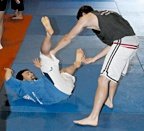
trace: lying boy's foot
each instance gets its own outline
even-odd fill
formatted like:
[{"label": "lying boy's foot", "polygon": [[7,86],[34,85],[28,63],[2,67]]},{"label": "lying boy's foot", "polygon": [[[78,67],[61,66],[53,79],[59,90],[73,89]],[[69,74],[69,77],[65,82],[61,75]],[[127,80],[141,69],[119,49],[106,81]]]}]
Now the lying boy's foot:
[{"label": "lying boy's foot", "polygon": [[82,60],[84,56],[84,53],[82,49],[80,48],[76,50],[76,59],[74,65],[78,68],[81,66]]},{"label": "lying boy's foot", "polygon": [[49,35],[51,35],[55,32],[54,31],[50,23],[50,21],[48,17],[46,16],[45,16],[41,18],[41,21],[43,25],[45,28],[45,29]]}]

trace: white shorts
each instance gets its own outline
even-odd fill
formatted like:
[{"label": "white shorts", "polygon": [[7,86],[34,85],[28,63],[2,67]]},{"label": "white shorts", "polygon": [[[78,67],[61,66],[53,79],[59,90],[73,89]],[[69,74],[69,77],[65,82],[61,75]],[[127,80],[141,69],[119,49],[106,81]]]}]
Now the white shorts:
[{"label": "white shorts", "polygon": [[135,54],[137,50],[139,42],[138,43],[138,38],[135,36],[127,36],[121,39],[122,40],[117,40],[113,42],[113,45],[112,45],[110,50],[106,56],[104,62],[103,66],[101,70],[101,75],[103,75],[109,79],[115,82],[118,82],[121,76],[121,75],[125,75],[127,72],[129,64],[130,61]]},{"label": "white shorts", "polygon": [[61,73],[59,67],[59,60],[53,55],[50,56],[52,57],[48,57],[41,53],[40,52],[40,56],[42,67],[41,65],[41,70],[43,73],[47,73],[49,75],[53,82],[56,88],[60,90],[61,91],[66,94],[71,95],[72,92],[74,88],[75,78],[75,77],[70,74],[66,73]]}]

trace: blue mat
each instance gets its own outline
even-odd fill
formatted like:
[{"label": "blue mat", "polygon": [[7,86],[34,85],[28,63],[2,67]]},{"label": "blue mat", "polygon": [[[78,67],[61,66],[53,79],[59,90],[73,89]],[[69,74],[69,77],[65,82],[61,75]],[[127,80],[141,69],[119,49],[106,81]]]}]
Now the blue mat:
[{"label": "blue mat", "polygon": [[38,131],[59,131],[57,130],[64,131],[133,131],[137,130],[138,131],[142,131],[144,127],[143,123],[144,119],[144,115],[142,114],[132,114],[134,115],[128,114],[121,114],[123,113],[115,114],[107,114],[103,113],[100,118],[99,125],[98,127],[94,127],[86,126],[84,127],[73,124],[73,120],[80,119],[86,116],[85,114],[73,113],[27,113],[21,112],[23,113],[11,113],[9,116],[9,118],[6,123],[6,130],[10,131],[14,131],[12,130],[15,129],[15,131],[27,131],[31,130]]},{"label": "blue mat", "polygon": [[[95,94],[95,92],[97,85],[97,81],[103,61],[102,59],[96,63],[84,66],[77,71],[76,75],[77,79],[76,86],[74,93],[69,99],[57,104],[50,106],[43,106],[24,100],[11,101],[13,99],[8,92],[8,97],[10,100],[11,111],[18,112],[16,111],[25,112],[83,112],[87,113],[91,111]],[[142,85],[144,85],[144,75],[143,71],[142,64],[138,56],[136,55],[131,64],[129,72],[127,76],[123,78],[118,88],[118,93],[116,94],[114,103],[117,107],[110,111],[108,108],[104,107],[102,112],[144,112],[143,95],[143,89]],[[40,34],[30,35],[27,34],[12,67],[15,71],[15,74],[20,70],[24,68],[28,68],[34,72],[39,78],[41,75],[40,71],[34,67],[31,60],[39,56],[39,49],[42,41],[44,37],[44,31],[42,27],[38,27],[40,31],[41,35]],[[100,42],[100,41],[97,37],[93,36],[77,36],[72,42],[72,43],[58,53],[57,56],[61,61],[62,66],[66,66],[74,62],[75,57],[75,53],[76,49],[80,47],[86,51],[86,56],[91,57],[97,53],[106,46]],[[52,39],[54,47],[57,42],[62,36],[60,35],[54,35]],[[38,24],[40,25],[40,23],[37,19]],[[138,50],[138,54],[140,53]],[[141,42],[142,44],[142,39]]]},{"label": "blue mat", "polygon": [[[72,0],[68,1],[64,0],[60,1],[44,0],[39,1],[31,0],[27,0],[25,4],[27,13],[31,13],[34,15],[30,27],[27,32],[27,34],[24,41],[14,62],[12,67],[15,71],[15,73],[19,70],[23,68],[29,68],[36,73],[37,76],[40,76],[41,72],[32,65],[32,59],[39,56],[39,50],[41,42],[44,37],[44,30],[40,22],[41,17],[44,15],[49,15],[51,21],[55,31],[55,34],[53,38],[54,46],[62,35],[68,32],[73,26],[76,21],[75,14],[76,16],[76,10],[78,10],[78,7],[84,4],[88,4],[93,6],[97,9],[110,9],[118,11],[117,5],[116,5],[115,1],[111,0],[107,0],[99,1],[101,0],[91,1],[83,1],[85,0],[73,1]],[[64,111],[71,112],[71,111],[76,112],[90,112],[92,108],[93,102],[94,97],[97,84],[97,80],[103,61],[103,59],[96,63],[82,67],[76,74],[77,77],[76,88],[73,95],[67,100],[52,106],[41,107],[40,105],[35,105],[34,103],[28,102],[24,100],[18,100],[10,103],[12,111],[22,111],[27,112],[31,111],[38,112],[52,112],[53,110],[61,112],[63,107],[66,107]],[[143,112],[144,108],[143,101],[143,92],[144,72],[143,68],[144,64],[143,60],[142,49],[140,49],[133,61],[128,75],[122,79],[118,89],[114,103],[116,106],[112,112],[139,112]],[[75,57],[75,50],[80,47],[84,49],[87,56],[93,56],[106,46],[100,42],[97,37],[94,36],[93,32],[89,30],[86,30],[78,35],[68,47],[62,50],[58,54],[58,58],[60,59],[63,66],[67,66],[73,62]],[[111,112],[105,108],[102,110],[105,112]],[[143,37],[141,40],[141,45],[143,45]]]},{"label": "blue mat", "polygon": [[[7,99],[7,94],[4,86],[0,92],[0,130],[5,131],[27,131],[31,130],[38,131],[109,131],[143,131],[144,127],[144,90],[144,57],[143,53],[144,47],[144,32],[142,29],[144,21],[143,20],[143,6],[142,1],[109,0],[25,0],[25,14],[29,14],[29,13],[33,15],[33,19],[24,41],[16,58],[14,62],[12,67],[15,71],[15,75],[17,71],[23,68],[30,68],[39,78],[41,75],[40,71],[32,65],[32,59],[39,55],[39,49],[41,42],[44,37],[44,30],[40,23],[40,18],[44,15],[48,15],[50,18],[54,27],[55,32],[55,36],[53,38],[54,46],[59,39],[64,34],[68,32],[76,21],[75,17],[78,9],[81,5],[85,4],[92,5],[96,9],[100,10],[107,9],[116,11],[123,15],[130,22],[140,39],[140,48],[132,62],[130,67],[129,72],[126,77],[122,78],[117,91],[114,102],[114,109],[112,110],[108,109],[105,105],[100,116],[99,123],[99,127],[92,127],[86,126],[84,127],[73,124],[73,120],[81,119],[87,116],[91,111],[93,104],[94,97],[97,84],[97,79],[104,59],[102,59],[96,63],[85,66],[82,67],[76,74],[77,79],[76,83],[76,87],[72,96],[68,99],[59,103],[49,106],[42,106],[25,100],[19,99],[15,101],[12,101],[12,98],[9,93]],[[73,40],[72,44],[65,49],[61,50],[57,55],[61,60],[63,66],[67,66],[73,62],[74,58],[75,49],[80,47],[84,49],[87,56],[93,56],[101,50],[105,46],[94,36],[93,32],[86,30]],[[9,98],[11,101],[9,107],[7,100]],[[10,7],[7,11],[8,13],[12,13]],[[12,112],[5,112],[10,110]]]}]

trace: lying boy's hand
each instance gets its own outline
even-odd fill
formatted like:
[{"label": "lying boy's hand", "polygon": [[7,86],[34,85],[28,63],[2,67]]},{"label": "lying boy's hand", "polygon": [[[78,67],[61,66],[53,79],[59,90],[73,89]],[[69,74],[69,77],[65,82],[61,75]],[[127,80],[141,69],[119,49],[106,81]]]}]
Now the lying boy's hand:
[{"label": "lying boy's hand", "polygon": [[39,59],[40,58],[36,58],[33,60],[33,64],[36,66],[34,67],[41,68],[41,63]]}]

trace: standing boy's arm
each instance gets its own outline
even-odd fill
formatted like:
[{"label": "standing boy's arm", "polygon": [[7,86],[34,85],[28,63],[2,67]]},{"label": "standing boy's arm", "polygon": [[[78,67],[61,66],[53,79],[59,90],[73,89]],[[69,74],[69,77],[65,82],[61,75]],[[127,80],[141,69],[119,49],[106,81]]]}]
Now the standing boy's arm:
[{"label": "standing boy's arm", "polygon": [[86,28],[87,20],[86,22],[85,18],[80,18],[76,24],[71,30],[70,32],[63,36],[56,46],[52,51],[51,49],[51,54],[54,54],[55,55],[58,51],[66,46],[71,43],[72,39],[76,37],[83,29],[85,26]]}]

